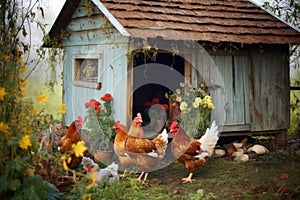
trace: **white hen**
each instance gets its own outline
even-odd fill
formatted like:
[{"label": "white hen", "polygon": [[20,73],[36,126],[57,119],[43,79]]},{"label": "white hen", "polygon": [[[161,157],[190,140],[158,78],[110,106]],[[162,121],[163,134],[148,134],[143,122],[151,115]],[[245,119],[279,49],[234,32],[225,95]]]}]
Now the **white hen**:
[{"label": "white hen", "polygon": [[90,176],[95,173],[97,173],[96,182],[96,184],[99,184],[104,181],[107,180],[109,185],[110,185],[115,181],[119,181],[118,169],[118,165],[114,163],[114,162],[105,168],[101,169],[98,164],[95,163],[92,159],[87,157],[83,157],[82,162],[83,165],[89,176]]}]

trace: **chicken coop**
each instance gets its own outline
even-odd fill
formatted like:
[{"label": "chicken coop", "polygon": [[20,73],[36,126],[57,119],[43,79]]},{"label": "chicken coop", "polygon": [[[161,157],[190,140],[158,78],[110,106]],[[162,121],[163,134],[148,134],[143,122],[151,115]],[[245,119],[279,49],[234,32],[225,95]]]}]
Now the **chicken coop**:
[{"label": "chicken coop", "polygon": [[49,47],[59,44],[64,50],[64,65],[63,102],[69,107],[65,116],[66,126],[79,116],[84,116],[86,111],[84,103],[93,98],[97,99],[105,93],[110,93],[113,97],[114,118],[128,125],[137,112],[143,112],[144,102],[150,99],[158,98],[162,103],[169,104],[168,100],[164,98],[166,92],[175,90],[181,82],[187,82],[194,86],[204,82],[216,108],[211,112],[211,119],[216,121],[221,128],[221,136],[242,135],[276,135],[284,142],[289,124],[290,81],[289,66],[289,45],[300,44],[300,35],[299,31],[263,9],[253,2],[246,0],[238,0],[226,1],[221,0],[207,1],[166,0],[162,1],[112,0],[66,0],[64,5],[49,33],[52,42],[44,45]]}]

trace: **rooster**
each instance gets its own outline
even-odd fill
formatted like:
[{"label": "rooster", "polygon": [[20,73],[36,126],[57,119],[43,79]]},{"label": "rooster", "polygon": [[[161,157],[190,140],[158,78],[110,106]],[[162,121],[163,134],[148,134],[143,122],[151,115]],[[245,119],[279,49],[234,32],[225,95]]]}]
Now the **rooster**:
[{"label": "rooster", "polygon": [[218,133],[218,127],[215,121],[212,122],[211,129],[207,128],[206,133],[199,139],[195,139],[191,140],[182,128],[178,126],[178,122],[174,121],[171,125],[170,130],[173,135],[173,138],[171,146],[171,151],[174,157],[177,159],[176,162],[182,162],[189,171],[188,177],[182,179],[183,183],[188,183],[188,182],[192,183],[195,179],[192,179],[193,173],[207,162],[208,158],[213,154],[215,146],[219,138]]},{"label": "rooster", "polygon": [[141,128],[142,121],[143,123],[142,117],[140,113],[137,113],[137,116],[133,119],[130,129],[129,127],[128,135],[135,136],[135,137],[144,138],[144,131],[142,127]]},{"label": "rooster", "polygon": [[106,167],[107,168],[100,169],[99,165],[94,162],[91,158],[87,157],[83,157],[82,159],[82,163],[84,168],[89,176],[92,178],[93,178],[93,174],[96,173],[96,184],[99,184],[106,180],[107,180],[109,185],[116,181],[119,181],[118,169],[118,165],[114,163],[114,162]]},{"label": "rooster", "polygon": [[127,134],[122,130],[122,125],[121,127],[118,120],[114,126],[115,130],[117,134],[116,137],[123,137],[123,143],[125,149],[124,154],[128,156],[134,163],[141,172],[141,173],[137,180],[141,181],[144,175],[144,182],[147,178],[149,173],[157,164],[160,161],[164,158],[167,146],[168,140],[168,135],[166,130],[165,130],[155,138],[151,140],[148,139],[131,136]]}]

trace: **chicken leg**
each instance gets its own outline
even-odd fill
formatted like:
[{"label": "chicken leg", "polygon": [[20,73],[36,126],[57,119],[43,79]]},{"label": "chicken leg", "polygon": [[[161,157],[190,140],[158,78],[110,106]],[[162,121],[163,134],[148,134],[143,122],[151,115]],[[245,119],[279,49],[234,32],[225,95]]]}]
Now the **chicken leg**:
[{"label": "chicken leg", "polygon": [[194,179],[192,179],[193,173],[190,172],[188,176],[189,177],[183,178],[182,179],[183,183],[189,183],[187,182],[191,183],[196,180]]},{"label": "chicken leg", "polygon": [[139,181],[141,181],[142,177],[143,176],[145,172],[141,172],[140,176],[136,179]]},{"label": "chicken leg", "polygon": [[143,176],[144,175],[145,175],[143,181],[146,181],[147,178],[149,173],[141,172],[140,176],[136,179],[139,181],[141,181]]},{"label": "chicken leg", "polygon": [[125,168],[124,171],[122,175],[120,175],[121,178],[125,178],[125,177],[127,170]]}]

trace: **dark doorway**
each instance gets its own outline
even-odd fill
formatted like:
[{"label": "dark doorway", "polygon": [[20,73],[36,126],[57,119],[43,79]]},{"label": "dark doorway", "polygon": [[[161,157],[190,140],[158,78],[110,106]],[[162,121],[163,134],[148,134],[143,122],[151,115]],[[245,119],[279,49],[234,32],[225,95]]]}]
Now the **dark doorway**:
[{"label": "dark doorway", "polygon": [[147,126],[151,122],[148,113],[149,107],[146,102],[150,102],[154,99],[159,100],[159,104],[164,104],[169,105],[169,102],[165,95],[167,93],[176,89],[174,88],[179,88],[179,83],[184,81],[184,66],[185,60],[181,56],[173,55],[169,53],[157,53],[154,57],[153,54],[136,53],[134,59],[133,86],[133,118],[138,114],[136,113],[141,113],[143,120],[143,127]]}]

